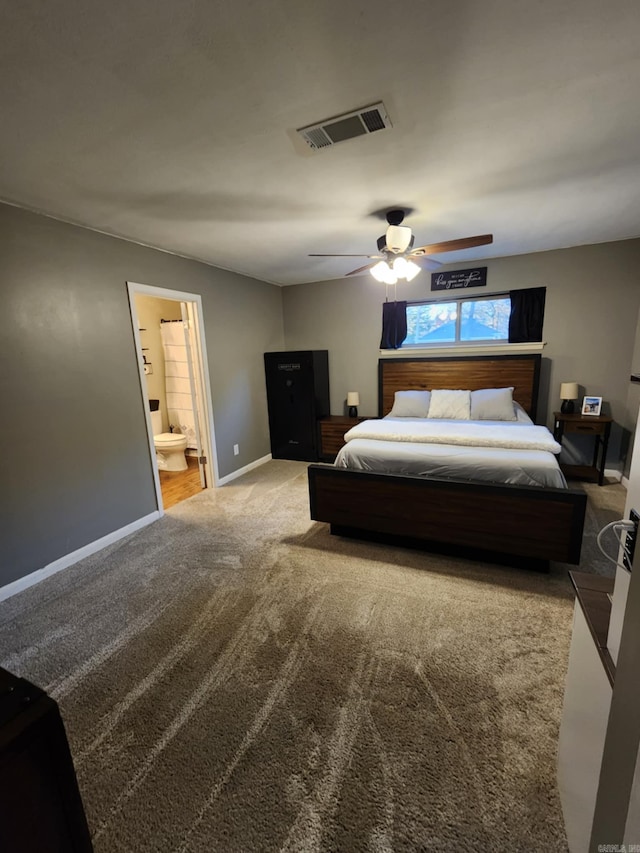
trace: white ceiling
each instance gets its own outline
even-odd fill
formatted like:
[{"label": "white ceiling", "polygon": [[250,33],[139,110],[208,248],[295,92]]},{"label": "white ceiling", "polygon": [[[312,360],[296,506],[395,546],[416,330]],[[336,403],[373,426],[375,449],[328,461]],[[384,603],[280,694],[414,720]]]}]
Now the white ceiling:
[{"label": "white ceiling", "polygon": [[[308,258],[310,252],[372,252],[387,223],[375,213],[391,207],[406,208],[417,245],[493,232],[494,245],[436,257],[442,262],[460,262],[640,236],[640,3],[636,0],[351,0],[226,0],[111,0],[103,3],[0,0],[0,199],[281,285],[337,278],[367,260]],[[313,153],[295,135],[295,129],[382,100],[394,128]]]}]

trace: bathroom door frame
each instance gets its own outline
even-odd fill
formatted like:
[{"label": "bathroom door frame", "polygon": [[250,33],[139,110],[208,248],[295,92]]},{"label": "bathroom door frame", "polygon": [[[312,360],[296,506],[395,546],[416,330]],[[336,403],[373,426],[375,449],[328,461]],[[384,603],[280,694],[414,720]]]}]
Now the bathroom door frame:
[{"label": "bathroom door frame", "polygon": [[197,397],[204,411],[199,412],[199,419],[202,425],[201,440],[203,453],[207,460],[206,469],[207,489],[217,487],[219,475],[215,446],[215,436],[210,382],[201,295],[197,294],[128,281],[127,286],[142,398],[155,486],[158,510],[160,515],[164,515],[164,508],[152,426],[150,409],[147,403],[146,381],[142,356],[142,344],[139,331],[140,326],[134,297],[138,294],[162,299],[191,304],[196,325],[195,332],[196,351],[202,380],[203,394]]}]

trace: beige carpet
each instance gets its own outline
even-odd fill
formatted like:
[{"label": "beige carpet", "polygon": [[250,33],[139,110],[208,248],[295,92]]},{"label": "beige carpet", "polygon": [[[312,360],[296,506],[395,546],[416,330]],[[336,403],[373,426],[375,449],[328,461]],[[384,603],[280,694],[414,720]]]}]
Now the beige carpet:
[{"label": "beige carpet", "polygon": [[[331,537],[325,525],[309,522],[305,463],[274,461],[217,491],[196,496],[170,510],[161,521],[0,605],[0,665],[46,689],[59,703],[66,726],[96,853],[279,851],[559,851],[567,849],[556,786],[556,748],[574,601],[565,566],[555,564],[549,576]],[[591,486],[583,569],[612,574],[595,547],[596,530],[622,513],[625,492],[620,485]]]}]

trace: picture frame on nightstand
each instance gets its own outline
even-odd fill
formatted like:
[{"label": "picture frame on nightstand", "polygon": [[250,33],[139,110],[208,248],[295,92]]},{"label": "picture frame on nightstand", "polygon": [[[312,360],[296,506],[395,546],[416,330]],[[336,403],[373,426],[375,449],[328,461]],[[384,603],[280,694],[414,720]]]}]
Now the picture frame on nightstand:
[{"label": "picture frame on nightstand", "polygon": [[581,411],[581,415],[599,416],[601,413],[602,401],[602,397],[590,396],[584,396]]}]

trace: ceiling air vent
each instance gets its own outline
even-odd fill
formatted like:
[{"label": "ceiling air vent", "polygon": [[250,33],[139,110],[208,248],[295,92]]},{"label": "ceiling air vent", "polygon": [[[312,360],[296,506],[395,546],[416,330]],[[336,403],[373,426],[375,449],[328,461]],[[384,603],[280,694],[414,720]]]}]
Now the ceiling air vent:
[{"label": "ceiling air vent", "polygon": [[392,126],[384,105],[380,102],[343,115],[337,116],[297,130],[297,132],[314,151],[329,147],[340,142],[386,129]]}]

